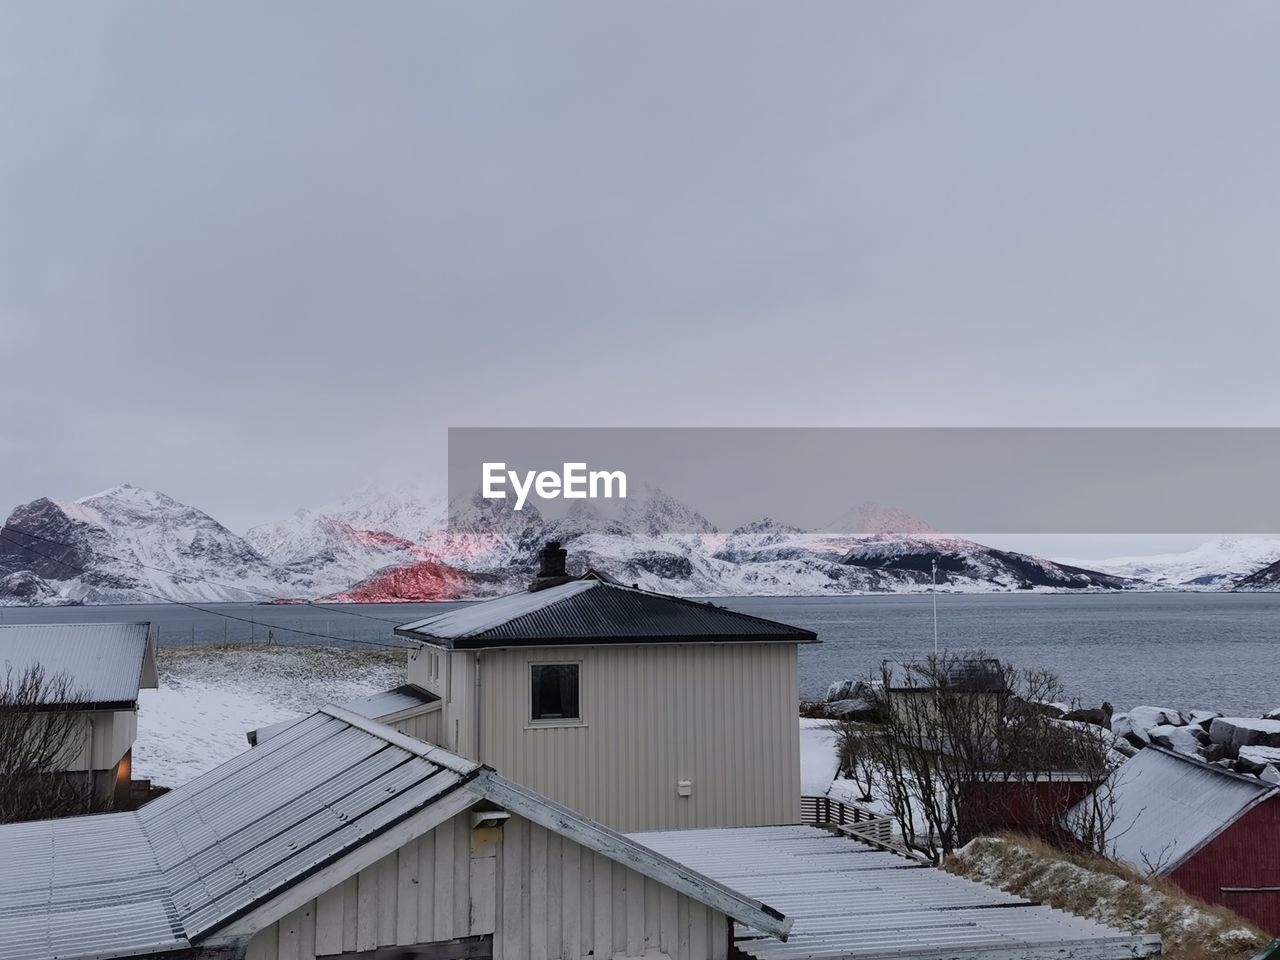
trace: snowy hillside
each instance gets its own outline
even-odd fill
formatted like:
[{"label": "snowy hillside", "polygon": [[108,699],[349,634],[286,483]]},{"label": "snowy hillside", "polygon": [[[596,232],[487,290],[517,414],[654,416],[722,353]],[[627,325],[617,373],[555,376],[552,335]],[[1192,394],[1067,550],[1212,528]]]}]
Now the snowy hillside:
[{"label": "snowy hillside", "polygon": [[246,532],[245,540],[272,562],[282,564],[298,562],[330,550],[343,550],[354,544],[364,546],[393,546],[399,543],[405,550],[422,543],[443,526],[445,519],[445,500],[422,487],[406,486],[390,491],[365,487],[330,504],[316,509],[301,508],[287,520],[253,527]]},{"label": "snowy hillside", "polygon": [[1280,589],[1280,559],[1247,576],[1240,579],[1234,584],[1235,588],[1243,590],[1275,591]]},{"label": "snowy hillside", "polygon": [[159,598],[193,601],[248,601],[294,594],[301,585],[258,553],[252,546],[204,513],[162,494],[125,484],[79,500],[62,503],[42,498],[16,508],[6,521],[0,547],[0,589],[9,589],[8,597],[0,593],[0,602],[74,602],[97,603],[142,602]]},{"label": "snowy hillside", "polygon": [[1223,537],[1211,541],[1189,551],[1145,556],[1121,557],[1099,561],[1060,561],[1064,563],[1076,563],[1119,576],[1138,579],[1162,586],[1188,588],[1229,588],[1238,581],[1280,560],[1280,540],[1254,537]]},{"label": "snowy hillside", "polygon": [[916,583],[929,583],[936,562],[938,582],[954,589],[990,589],[994,586],[1009,589],[1057,588],[1062,589],[1120,589],[1135,586],[1135,582],[1120,577],[1078,567],[1061,564],[1024,554],[988,547],[962,538],[933,534],[906,536],[881,534],[859,538],[840,561],[844,564],[900,575]]}]

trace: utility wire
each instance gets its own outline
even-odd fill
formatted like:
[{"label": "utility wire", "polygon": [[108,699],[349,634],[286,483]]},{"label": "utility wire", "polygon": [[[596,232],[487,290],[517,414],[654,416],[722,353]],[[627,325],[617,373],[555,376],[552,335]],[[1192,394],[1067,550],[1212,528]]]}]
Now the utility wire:
[{"label": "utility wire", "polygon": [[[95,555],[108,559],[165,574],[180,580],[196,583],[202,583],[256,595],[266,600],[279,600],[278,596],[248,587],[217,581],[147,564],[135,558],[124,558],[95,548],[90,548]],[[402,620],[385,618],[325,605],[306,600],[305,605],[345,615],[399,625]],[[10,526],[6,526],[1,529],[52,545],[76,550],[74,545],[49,538]]]},{"label": "utility wire", "polygon": [[[309,637],[346,643],[351,642],[390,649],[409,649],[408,644],[392,644],[383,642],[341,637],[269,623],[214,610],[191,603],[166,597],[134,586],[136,591],[164,603],[170,603],[191,609],[206,614],[230,620]],[[4,540],[29,550],[37,555],[61,565],[79,574],[88,573],[85,569],[69,562],[34,549],[29,544],[25,544],[8,535],[9,528],[0,528],[0,540]],[[71,547],[68,543],[59,545]],[[48,541],[55,544],[59,541]]]}]

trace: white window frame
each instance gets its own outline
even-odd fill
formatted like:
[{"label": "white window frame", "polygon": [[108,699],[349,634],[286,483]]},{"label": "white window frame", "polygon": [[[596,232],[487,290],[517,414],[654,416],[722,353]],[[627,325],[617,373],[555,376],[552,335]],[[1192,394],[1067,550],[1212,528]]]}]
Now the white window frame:
[{"label": "white window frame", "polygon": [[[528,702],[526,711],[527,729],[538,729],[562,727],[586,727],[584,696],[584,665],[581,659],[558,659],[532,659],[528,661],[526,675],[527,679],[526,690],[528,694]],[[571,666],[577,666],[578,686],[578,708],[579,716],[575,718],[534,719],[532,715],[533,705],[533,667],[538,666]]]}]

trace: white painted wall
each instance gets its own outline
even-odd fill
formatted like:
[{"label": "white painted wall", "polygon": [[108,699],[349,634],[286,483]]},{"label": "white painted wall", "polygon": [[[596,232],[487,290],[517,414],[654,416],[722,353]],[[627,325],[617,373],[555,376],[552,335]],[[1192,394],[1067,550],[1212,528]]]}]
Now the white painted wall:
[{"label": "white painted wall", "polygon": [[388,725],[394,729],[409,736],[434,744],[443,745],[440,739],[441,735],[443,710],[438,706],[436,708],[402,719],[389,721]]},{"label": "white painted wall", "polygon": [[495,957],[501,960],[559,960],[651,956],[654,949],[674,960],[726,960],[729,949],[729,921],[725,916],[514,814],[500,830],[471,830],[470,812],[460,814],[263,930],[251,939],[246,960],[312,960],[319,956],[493,933]]},{"label": "white painted wall", "polygon": [[135,710],[114,711],[86,711],[78,716],[74,738],[77,746],[71,760],[63,769],[76,772],[93,770],[100,771],[112,770],[132,747],[137,735],[137,714]]},{"label": "white painted wall", "polygon": [[[443,663],[437,691],[444,698],[442,745],[494,767],[500,774],[621,831],[799,823],[800,776],[798,714],[797,645],[752,642],[732,644],[602,645],[587,647],[492,650],[475,653],[450,653],[424,648],[410,664],[410,681],[427,686],[432,681],[421,667],[437,651]],[[580,662],[582,722],[556,725],[530,723],[530,664],[537,661]],[[683,779],[691,782],[691,795],[678,797],[676,784]]]}]

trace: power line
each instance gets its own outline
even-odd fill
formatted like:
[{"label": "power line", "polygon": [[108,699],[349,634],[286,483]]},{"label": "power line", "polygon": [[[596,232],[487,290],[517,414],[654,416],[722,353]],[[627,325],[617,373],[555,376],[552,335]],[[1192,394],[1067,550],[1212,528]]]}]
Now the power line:
[{"label": "power line", "polygon": [[[392,649],[408,649],[408,645],[341,637],[269,623],[209,609],[195,604],[162,596],[140,588],[134,587],[137,592],[165,603],[171,603],[206,614],[230,620],[315,638],[345,643],[349,642]],[[41,557],[59,564],[77,573],[83,574],[88,572],[83,568],[69,562],[42,552],[9,536],[7,531],[13,528],[0,528],[0,538],[30,551]],[[63,546],[72,546],[67,544],[59,544]],[[323,606],[317,609],[328,609]]]},{"label": "power line", "polygon": [[[267,592],[183,573],[174,570],[147,564],[135,558],[126,558],[111,554],[96,548],[91,548],[91,552],[98,556],[161,573],[182,580],[195,583],[202,583],[256,595],[268,600],[282,599]],[[305,604],[323,610],[375,621],[399,625],[402,621],[379,617],[321,604],[306,599]],[[74,545],[42,536],[11,526],[4,526],[3,530],[12,531],[22,536],[69,549],[77,549]]]}]

